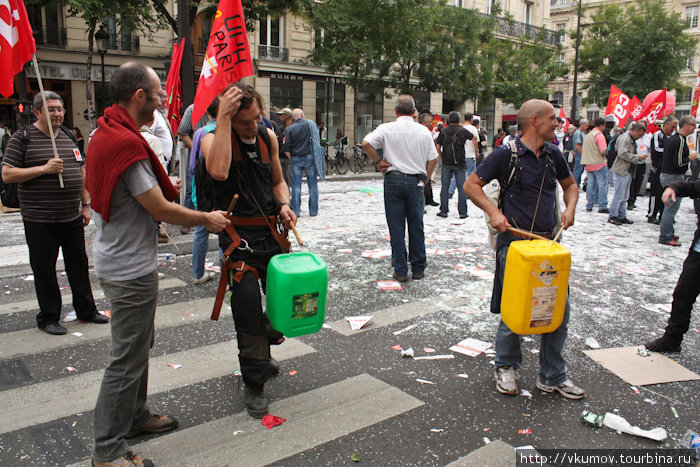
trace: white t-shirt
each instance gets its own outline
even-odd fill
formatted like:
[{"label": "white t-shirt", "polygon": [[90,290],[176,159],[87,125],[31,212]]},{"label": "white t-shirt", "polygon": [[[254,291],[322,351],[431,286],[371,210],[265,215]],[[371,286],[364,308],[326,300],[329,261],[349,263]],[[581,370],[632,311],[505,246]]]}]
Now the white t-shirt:
[{"label": "white t-shirt", "polygon": [[393,122],[385,123],[380,125],[363,139],[376,149],[383,149],[383,158],[392,165],[387,171],[398,171],[405,174],[421,174],[426,175],[426,163],[438,157],[431,133],[426,127],[416,122],[409,116],[400,116]]},{"label": "white t-shirt", "polygon": [[150,128],[155,136],[159,139],[163,152],[164,157],[167,163],[172,157],[174,143],[173,142],[173,137],[166,119],[160,111],[156,109],[154,112],[154,123]]},{"label": "white t-shirt", "polygon": [[479,141],[479,135],[478,131],[475,126],[469,124],[465,124],[464,127],[466,129],[472,134],[473,138],[466,141],[465,144],[465,157],[468,158],[472,158],[472,159],[476,158],[476,150],[474,146],[474,141]]},{"label": "white t-shirt", "polygon": [[644,135],[635,141],[636,146],[638,154],[642,154],[646,156],[646,159],[637,161],[638,164],[644,164],[650,161],[650,155],[652,135],[651,133],[645,133]]}]

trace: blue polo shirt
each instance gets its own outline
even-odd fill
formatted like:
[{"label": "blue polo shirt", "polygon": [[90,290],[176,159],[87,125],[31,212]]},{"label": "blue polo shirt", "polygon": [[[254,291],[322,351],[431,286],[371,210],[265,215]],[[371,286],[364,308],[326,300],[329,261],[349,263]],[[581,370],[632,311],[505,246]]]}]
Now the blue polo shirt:
[{"label": "blue polo shirt", "polygon": [[286,130],[285,137],[282,144],[282,152],[290,152],[292,157],[312,155],[312,149],[310,141],[311,135],[311,129],[306,119],[301,118],[294,121]]},{"label": "blue polo shirt", "polygon": [[[519,136],[515,138],[518,151],[518,165],[510,186],[504,195],[503,212],[511,225],[529,231],[533,225],[533,216],[535,220],[532,231],[540,233],[552,233],[556,224],[555,201],[557,180],[566,179],[570,174],[569,167],[558,147],[550,143],[545,143],[542,149],[542,154],[539,158],[523,144]],[[476,174],[483,182],[488,183],[494,179],[507,180],[509,173],[508,169],[510,161],[511,153],[509,146],[505,145],[497,148],[477,167]],[[546,154],[550,155],[553,163],[551,167]],[[542,192],[540,197],[540,186],[542,186]],[[539,197],[539,206],[536,211]]]}]

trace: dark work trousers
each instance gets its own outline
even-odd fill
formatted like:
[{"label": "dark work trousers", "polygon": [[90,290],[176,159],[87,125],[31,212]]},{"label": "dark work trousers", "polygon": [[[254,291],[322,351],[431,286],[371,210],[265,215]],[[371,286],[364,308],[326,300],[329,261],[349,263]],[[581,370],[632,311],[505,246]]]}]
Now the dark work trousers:
[{"label": "dark work trousers", "polygon": [[665,333],[680,344],[684,335],[688,330],[693,306],[700,291],[700,257],[700,253],[692,250],[692,246],[688,256],[684,262],[682,271],[675,289],[673,293],[673,298],[671,314],[669,318]]},{"label": "dark work trousers", "polygon": [[662,196],[664,189],[660,181],[660,176],[661,170],[657,168],[652,167],[649,176],[651,184],[651,190],[649,202],[648,216],[646,217],[653,218],[657,217],[660,219],[663,213],[664,205],[662,201]]},{"label": "dark work trousers", "polygon": [[646,164],[636,164],[636,165],[632,174],[632,181],[630,187],[630,195],[628,201],[628,206],[632,206],[634,204],[639,193],[643,182],[646,170]]},{"label": "dark work trousers", "polygon": [[62,250],[66,274],[71,288],[73,304],[78,319],[89,320],[97,313],[91,289],[88,271],[88,261],[85,249],[83,218],[79,216],[76,220],[63,223],[44,223],[24,220],[25,235],[29,251],[30,264],[33,272],[35,288],[40,310],[36,317],[38,327],[43,327],[52,323],[57,324],[60,320],[62,301],[56,274],[56,265],[59,249]]},{"label": "dark work trousers", "polygon": [[[252,271],[246,271],[239,283],[229,278],[229,282],[231,293],[231,308],[237,336],[237,342],[239,350],[239,359],[243,381],[247,386],[256,391],[262,390],[265,383],[270,377],[269,361],[270,355],[270,342],[283,337],[280,333],[273,330],[262,308],[260,288],[260,281]],[[237,249],[231,254],[230,261],[242,261],[257,270],[265,293],[265,281],[268,263],[274,255],[282,253],[281,247],[273,237],[268,229],[262,230],[244,229],[236,226],[237,233],[247,241],[253,252]]]},{"label": "dark work trousers", "polygon": [[432,186],[432,181],[429,179],[425,182],[424,189],[425,205],[430,205],[435,202],[434,201]]}]

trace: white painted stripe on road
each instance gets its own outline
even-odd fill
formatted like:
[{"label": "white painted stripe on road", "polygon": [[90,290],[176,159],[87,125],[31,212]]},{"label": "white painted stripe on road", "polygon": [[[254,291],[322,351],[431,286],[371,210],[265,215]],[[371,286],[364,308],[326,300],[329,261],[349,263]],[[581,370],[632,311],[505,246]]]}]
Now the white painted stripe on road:
[{"label": "white painted stripe on road", "polygon": [[[288,419],[283,424],[268,430],[257,420],[251,418],[244,412],[208,423],[155,438],[132,448],[140,456],[152,459],[158,465],[202,466],[211,465],[243,465],[247,466],[266,465],[286,458],[424,405],[422,401],[365,373],[348,379],[270,404],[270,413]],[[182,446],[187,446],[186,454],[183,458]],[[237,436],[233,436],[233,431],[241,431]]]},{"label": "white painted stripe on road", "polygon": [[[6,246],[0,247],[0,266],[8,266],[29,265],[29,255],[28,246],[25,244],[17,244],[19,245]],[[62,250],[59,250],[57,261],[63,261]]]},{"label": "white painted stripe on road", "polygon": [[[68,334],[61,336],[51,336],[35,328],[31,329],[1,334],[0,345],[0,358],[8,358],[37,353],[81,344],[107,338],[110,336],[110,325],[72,322],[63,324],[68,330]],[[206,321],[210,319],[211,312],[214,301],[214,297],[157,307],[155,322],[156,330],[180,325]],[[73,331],[83,333],[79,337],[72,335]]]},{"label": "white painted stripe on road", "polygon": [[[93,409],[99,392],[103,370],[98,370],[77,375],[0,392],[3,403],[0,407],[0,434],[6,433]],[[149,396],[231,374],[240,367],[236,357],[237,341],[228,341],[149,359]],[[317,351],[296,339],[287,339],[282,345],[272,347],[272,354],[279,362]],[[170,368],[167,363],[176,363],[183,366],[177,369]]]},{"label": "white painted stripe on road", "polygon": [[[10,314],[16,312],[32,310],[38,310],[39,308],[38,301],[37,303],[37,299],[0,305],[0,315]],[[175,278],[166,278],[159,281],[159,289],[162,290],[178,287],[186,285],[185,281]],[[93,299],[98,300],[104,298],[104,294],[102,290],[93,288]],[[72,303],[72,293],[62,294],[62,303],[67,304]]]},{"label": "white painted stripe on road", "polygon": [[[434,305],[440,300],[436,299],[434,300],[413,302],[373,312],[367,312],[363,315],[373,315],[373,321],[367,326],[358,330],[352,330],[345,319],[339,320],[329,323],[329,326],[336,332],[345,336],[353,335],[394,324],[411,319],[444,310],[444,306]],[[464,298],[455,298],[451,306],[456,307],[469,302]]]}]

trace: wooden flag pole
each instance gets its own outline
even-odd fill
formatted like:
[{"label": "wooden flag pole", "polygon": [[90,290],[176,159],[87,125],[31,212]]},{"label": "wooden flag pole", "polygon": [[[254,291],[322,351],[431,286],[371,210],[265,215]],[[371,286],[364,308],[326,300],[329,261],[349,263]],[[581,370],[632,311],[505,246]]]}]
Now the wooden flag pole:
[{"label": "wooden flag pole", "polygon": [[[43,107],[45,110],[46,117],[51,139],[54,157],[58,159],[59,157],[55,141],[55,137],[52,126],[51,121],[50,114],[47,106],[47,102],[44,93],[43,83],[40,74],[37,58],[33,53],[32,58],[39,86],[42,99]],[[61,173],[59,171],[58,176],[60,188],[64,188],[63,178]]]}]

